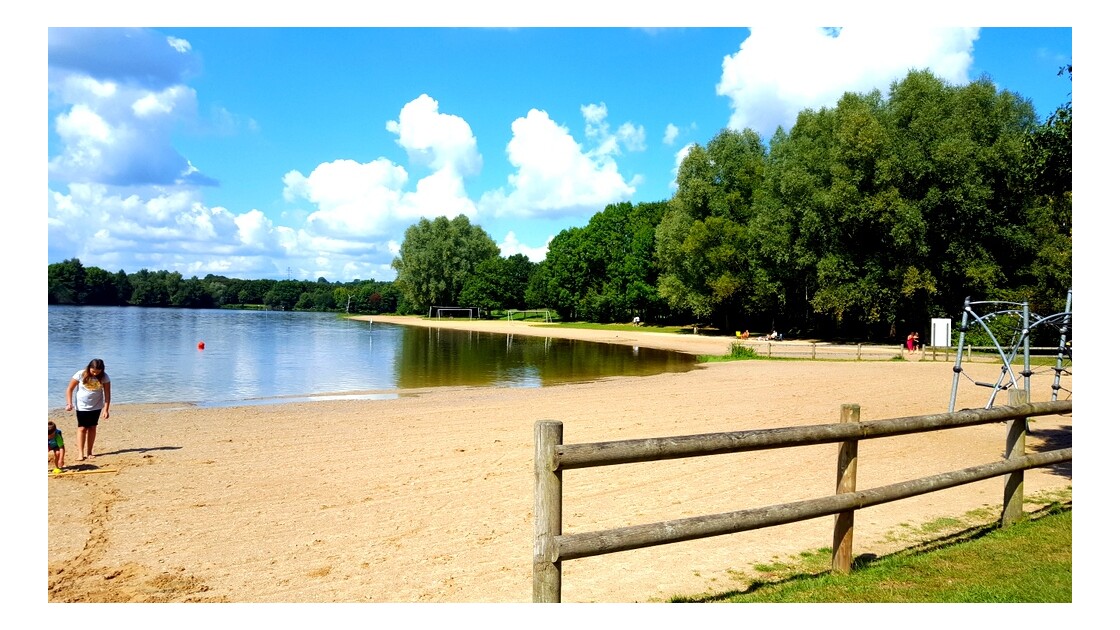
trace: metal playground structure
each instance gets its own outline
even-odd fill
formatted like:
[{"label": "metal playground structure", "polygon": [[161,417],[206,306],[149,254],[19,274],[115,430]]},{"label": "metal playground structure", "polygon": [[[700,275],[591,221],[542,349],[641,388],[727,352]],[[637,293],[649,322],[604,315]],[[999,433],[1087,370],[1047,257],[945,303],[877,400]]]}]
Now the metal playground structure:
[{"label": "metal playground structure", "polygon": [[[1041,316],[1031,312],[1027,303],[992,301],[971,302],[966,298],[960,327],[949,408],[950,413],[955,411],[959,380],[962,374],[978,386],[991,388],[991,394],[984,409],[992,409],[998,392],[1010,389],[1022,389],[1030,401],[1030,378],[1033,374],[1030,361],[1031,332],[1042,326],[1056,327],[1060,332],[1050,401],[1056,401],[1063,390],[1072,395],[1061,383],[1061,375],[1073,373],[1062,364],[1071,352],[1070,337],[1072,329],[1072,290],[1068,290],[1065,311],[1045,316]],[[977,382],[964,373],[962,362],[966,332],[973,324],[985,332],[999,356],[1001,367],[1000,377],[994,383]],[[1018,319],[1019,327],[1017,332],[1006,346],[1000,343],[990,324],[996,317],[1010,317]],[[1023,368],[1017,379],[1011,364],[1021,355]],[[977,307],[991,310],[982,315]]]}]

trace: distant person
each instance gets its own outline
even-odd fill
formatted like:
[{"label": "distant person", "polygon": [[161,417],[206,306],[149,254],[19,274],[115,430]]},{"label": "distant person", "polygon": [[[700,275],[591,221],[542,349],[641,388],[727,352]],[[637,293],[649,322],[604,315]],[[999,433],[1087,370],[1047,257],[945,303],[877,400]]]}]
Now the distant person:
[{"label": "distant person", "polygon": [[908,352],[912,353],[914,350],[915,337],[915,333],[911,332],[907,336],[905,345]]},{"label": "distant person", "polygon": [[70,381],[66,391],[66,411],[75,410],[75,390],[77,407],[76,414],[78,426],[77,433],[79,449],[79,461],[94,457],[93,448],[100,419],[108,419],[111,396],[110,379],[105,370],[104,361],[96,358],[90,361],[86,368],[76,373]]},{"label": "distant person", "polygon": [[918,332],[913,332],[913,351],[917,351],[920,350],[920,337]]},{"label": "distant person", "polygon": [[632,321],[633,325],[638,326],[642,325],[641,324],[640,317],[636,316],[635,316]]},{"label": "distant person", "polygon": [[53,456],[53,472],[57,474],[65,467],[65,453],[64,440],[62,434],[53,421],[48,421],[48,453]]}]

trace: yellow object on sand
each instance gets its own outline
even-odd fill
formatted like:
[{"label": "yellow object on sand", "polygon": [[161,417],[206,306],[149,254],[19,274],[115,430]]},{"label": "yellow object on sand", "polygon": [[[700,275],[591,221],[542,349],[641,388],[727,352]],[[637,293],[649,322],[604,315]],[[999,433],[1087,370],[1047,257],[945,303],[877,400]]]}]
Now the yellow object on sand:
[{"label": "yellow object on sand", "polygon": [[51,476],[65,476],[85,474],[110,473],[114,473],[118,471],[114,468],[99,468],[97,469],[73,470],[69,470],[53,472]]}]

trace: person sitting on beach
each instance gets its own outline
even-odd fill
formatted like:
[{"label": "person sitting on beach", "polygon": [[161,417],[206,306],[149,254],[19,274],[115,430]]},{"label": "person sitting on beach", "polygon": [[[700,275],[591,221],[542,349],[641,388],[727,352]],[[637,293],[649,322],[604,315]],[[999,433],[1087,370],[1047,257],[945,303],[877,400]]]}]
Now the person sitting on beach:
[{"label": "person sitting on beach", "polygon": [[65,465],[64,461],[65,453],[64,440],[62,434],[53,421],[48,421],[48,453],[53,456],[53,472],[58,474]]}]

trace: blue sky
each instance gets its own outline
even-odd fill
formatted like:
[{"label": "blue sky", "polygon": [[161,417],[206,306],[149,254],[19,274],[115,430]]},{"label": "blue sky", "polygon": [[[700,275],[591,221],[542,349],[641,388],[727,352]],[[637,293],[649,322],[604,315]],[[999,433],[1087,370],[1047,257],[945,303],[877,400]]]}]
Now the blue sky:
[{"label": "blue sky", "polygon": [[352,28],[52,28],[48,35],[48,261],[72,258],[110,270],[166,269],[201,277],[208,273],[247,278],[393,279],[391,263],[407,227],[423,217],[467,215],[501,246],[503,255],[521,253],[541,261],[550,238],[567,227],[580,226],[609,203],[664,200],[672,196],[676,165],[690,143],[707,143],[722,127],[753,129],[768,138],[778,124],[790,128],[799,110],[833,105],[844,91],[886,90],[910,68],[930,68],[953,84],[964,83],[986,73],[1000,86],[1032,100],[1041,119],[1071,97],[1071,82],[1056,71],[1072,59],[1072,28],[964,28],[856,25],[829,32],[807,25],[743,28],[603,28],[366,27]]}]

